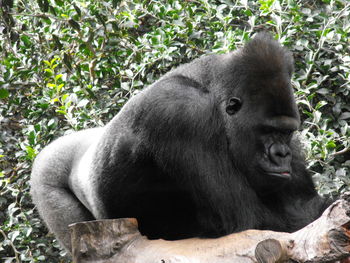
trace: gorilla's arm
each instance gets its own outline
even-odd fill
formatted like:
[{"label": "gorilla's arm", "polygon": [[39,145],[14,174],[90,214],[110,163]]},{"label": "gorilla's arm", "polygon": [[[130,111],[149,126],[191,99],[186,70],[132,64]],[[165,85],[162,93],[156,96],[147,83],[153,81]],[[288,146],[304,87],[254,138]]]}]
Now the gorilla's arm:
[{"label": "gorilla's arm", "polygon": [[[31,184],[31,194],[34,202],[41,216],[50,229],[65,247],[71,251],[70,235],[68,229],[68,225],[76,222],[92,220],[95,218],[84,204],[86,195],[90,194],[90,189],[87,189],[85,183],[76,187],[73,181],[79,179],[75,177],[74,171],[94,142],[100,137],[103,132],[103,128],[95,128],[78,132],[59,138],[46,147],[36,158],[32,169]],[[91,162],[84,162],[83,165],[88,166]],[[77,190],[82,188],[85,190],[77,192]]]},{"label": "gorilla's arm", "polygon": [[295,138],[291,146],[293,158],[292,164],[293,170],[293,182],[284,188],[285,193],[280,196],[284,196],[285,200],[284,204],[288,218],[288,221],[290,232],[298,230],[308,224],[319,218],[326,208],[334,202],[334,199],[320,196],[316,190],[309,171],[306,168],[304,153],[301,150],[300,142]]}]

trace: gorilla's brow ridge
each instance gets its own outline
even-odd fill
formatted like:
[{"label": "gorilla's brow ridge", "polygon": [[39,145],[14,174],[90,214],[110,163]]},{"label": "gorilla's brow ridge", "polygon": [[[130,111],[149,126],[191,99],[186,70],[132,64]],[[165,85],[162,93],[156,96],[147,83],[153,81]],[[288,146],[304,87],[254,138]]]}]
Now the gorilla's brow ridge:
[{"label": "gorilla's brow ridge", "polygon": [[184,75],[180,74],[176,75],[173,77],[176,78],[178,84],[182,84],[184,86],[189,86],[200,90],[206,93],[207,93],[210,91],[200,83],[192,78],[190,78]]}]

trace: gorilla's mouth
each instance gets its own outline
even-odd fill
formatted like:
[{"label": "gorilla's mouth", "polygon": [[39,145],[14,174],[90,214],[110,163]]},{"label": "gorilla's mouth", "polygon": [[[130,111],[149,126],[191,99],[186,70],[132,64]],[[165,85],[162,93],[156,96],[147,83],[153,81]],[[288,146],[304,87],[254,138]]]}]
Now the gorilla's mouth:
[{"label": "gorilla's mouth", "polygon": [[282,179],[291,179],[291,173],[289,171],[277,172],[273,171],[275,172],[265,172],[269,175],[273,177],[276,177]]}]

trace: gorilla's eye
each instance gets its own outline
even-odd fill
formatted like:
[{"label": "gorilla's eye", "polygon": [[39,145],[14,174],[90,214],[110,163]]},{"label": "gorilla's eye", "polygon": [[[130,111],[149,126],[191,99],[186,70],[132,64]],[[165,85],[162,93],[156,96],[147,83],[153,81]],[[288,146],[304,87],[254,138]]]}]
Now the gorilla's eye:
[{"label": "gorilla's eye", "polygon": [[235,97],[231,97],[233,98],[230,98],[226,107],[226,112],[230,115],[232,115],[239,111],[242,105],[242,103],[240,99]]}]

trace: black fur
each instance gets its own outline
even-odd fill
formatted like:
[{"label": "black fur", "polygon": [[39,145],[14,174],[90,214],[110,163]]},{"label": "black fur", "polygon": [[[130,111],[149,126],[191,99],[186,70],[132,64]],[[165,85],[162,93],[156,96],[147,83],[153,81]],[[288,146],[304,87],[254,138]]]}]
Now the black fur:
[{"label": "black fur", "polygon": [[138,219],[141,232],[151,238],[180,239],[194,236],[215,237],[247,229],[269,229],[279,231],[295,231],[317,218],[327,205],[326,201],[318,196],[306,168],[297,139],[292,136],[299,124],[299,117],[290,82],[293,66],[292,55],[265,33],[260,33],[242,49],[225,55],[210,55],[181,66],[169,73],[129,101],[118,114],[103,128],[87,130],[58,139],[44,149],[35,162],[31,181],[33,198],[43,219],[66,248],[70,250],[68,224],[92,219],[134,217]]}]

